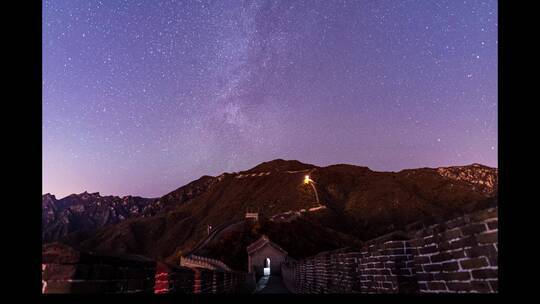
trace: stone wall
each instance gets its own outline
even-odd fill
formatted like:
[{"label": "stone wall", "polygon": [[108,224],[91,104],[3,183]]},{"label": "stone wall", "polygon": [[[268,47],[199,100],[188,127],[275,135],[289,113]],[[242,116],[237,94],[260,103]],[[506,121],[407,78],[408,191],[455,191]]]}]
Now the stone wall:
[{"label": "stone wall", "polygon": [[282,264],[282,277],[285,285],[291,292],[298,293],[347,293],[356,288],[355,283],[356,279],[355,274],[356,265],[360,254],[355,252],[348,252],[346,248],[341,250],[320,253],[313,257],[308,258],[299,262],[289,260]]},{"label": "stone wall", "polygon": [[190,257],[180,257],[180,266],[191,267],[204,268],[213,270],[218,269],[226,271],[233,271],[228,266],[221,261],[215,259],[193,255],[188,256]]},{"label": "stone wall", "polygon": [[432,225],[413,231],[393,233],[366,243],[358,253],[345,249],[339,251],[325,252],[301,261],[288,261],[282,265],[282,275],[286,286],[291,292],[304,293],[432,293],[470,292],[489,293],[497,292],[498,274],[498,210],[496,207],[480,211],[441,223]]},{"label": "stone wall", "polygon": [[360,291],[364,293],[408,293],[417,291],[413,254],[413,250],[407,240],[392,240],[392,239],[365,246],[360,253],[360,257],[357,261],[357,267],[356,272],[359,276],[359,281]]},{"label": "stone wall", "polygon": [[42,293],[180,293],[184,294],[250,292],[247,273],[221,270],[212,270],[195,267],[182,267],[154,261],[138,256],[108,256],[82,252],[65,245],[56,243],[43,246],[42,260]]},{"label": "stone wall", "polygon": [[498,292],[498,208],[491,208],[423,229],[412,234],[411,244],[415,249],[414,260],[420,292],[479,292],[483,293]]},{"label": "stone wall", "polygon": [[196,268],[178,267],[159,263],[157,268],[156,275],[155,293],[174,293],[197,294],[218,294],[240,292],[244,292],[248,290],[244,288],[247,282],[247,273],[241,272],[233,272],[217,270],[211,270],[200,268]]},{"label": "stone wall", "polygon": [[168,264],[159,262],[156,267],[155,278],[154,293],[182,293],[189,294],[195,292],[194,288],[195,284],[195,272],[191,268],[183,267],[178,267],[172,266]]}]

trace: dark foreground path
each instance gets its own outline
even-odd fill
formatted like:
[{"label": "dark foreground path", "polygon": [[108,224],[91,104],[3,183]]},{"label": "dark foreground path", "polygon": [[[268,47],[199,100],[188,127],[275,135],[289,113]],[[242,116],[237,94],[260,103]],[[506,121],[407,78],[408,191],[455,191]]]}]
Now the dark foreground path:
[{"label": "dark foreground path", "polygon": [[282,280],[281,276],[270,275],[272,276],[265,276],[261,278],[257,284],[257,287],[255,291],[256,294],[290,294],[289,290],[285,286]]}]

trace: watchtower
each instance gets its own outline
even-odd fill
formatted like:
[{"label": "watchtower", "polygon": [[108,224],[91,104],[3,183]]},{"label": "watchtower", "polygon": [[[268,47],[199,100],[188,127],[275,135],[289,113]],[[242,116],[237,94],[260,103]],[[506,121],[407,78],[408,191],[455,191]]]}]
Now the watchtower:
[{"label": "watchtower", "polygon": [[245,219],[248,221],[258,222],[259,216],[258,210],[256,211],[251,210],[247,210],[245,215]]}]

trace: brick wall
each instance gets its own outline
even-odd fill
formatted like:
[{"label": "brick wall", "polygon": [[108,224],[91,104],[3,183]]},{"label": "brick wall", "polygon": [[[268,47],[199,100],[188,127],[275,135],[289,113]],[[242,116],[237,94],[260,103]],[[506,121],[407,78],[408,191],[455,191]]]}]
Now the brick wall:
[{"label": "brick wall", "polygon": [[308,258],[300,262],[288,261],[282,264],[282,277],[287,288],[293,292],[300,293],[331,293],[350,292],[354,287],[357,260],[360,254],[353,252],[343,252],[344,250],[340,250],[341,252],[334,251],[321,253],[313,257]]},{"label": "brick wall", "polygon": [[195,272],[191,268],[183,267],[177,267],[169,265],[168,264],[159,262],[156,267],[155,278],[154,292],[157,293],[194,293],[195,277]]},{"label": "brick wall", "polygon": [[[300,261],[289,260],[281,265],[282,276],[285,284],[290,291],[298,293],[439,293],[468,292],[491,293],[498,291],[498,209],[494,207],[467,215],[412,231],[393,233],[368,242],[357,252],[345,249],[322,253]],[[203,269],[196,267],[173,266],[136,256],[106,256],[80,252],[68,246],[55,243],[43,245],[42,262],[42,293],[229,293],[244,289],[249,292],[252,288],[254,277],[242,272]]]},{"label": "brick wall", "polygon": [[412,234],[411,245],[416,248],[414,258],[420,292],[479,292],[484,293],[497,292],[498,274],[498,208],[491,208],[439,224],[433,225]]},{"label": "brick wall", "polygon": [[357,272],[359,275],[359,281],[360,291],[364,293],[401,293],[414,292],[416,288],[415,272],[412,248],[407,240],[388,240],[383,242],[372,244],[363,248],[360,253],[360,258],[358,259]]},{"label": "brick wall", "polygon": [[180,265],[187,267],[193,267],[204,268],[213,270],[215,269],[219,269],[227,271],[233,271],[228,266],[221,261],[215,259],[193,255],[186,257],[180,257]]},{"label": "brick wall", "polygon": [[116,257],[80,252],[68,246],[56,243],[43,246],[42,277],[42,293],[180,293],[184,294],[203,293],[215,293],[250,292],[247,273],[242,272],[212,270],[195,267],[174,266],[161,262],[157,262],[138,256],[128,256]]},{"label": "brick wall", "polygon": [[441,223],[428,226],[414,231],[396,232],[376,239],[366,243],[359,252],[351,252],[346,249],[330,252],[325,252],[301,261],[289,261],[282,264],[282,276],[285,284],[291,292],[302,293],[438,293],[469,292],[490,293],[497,292],[498,274],[498,209],[495,207],[476,212]]}]

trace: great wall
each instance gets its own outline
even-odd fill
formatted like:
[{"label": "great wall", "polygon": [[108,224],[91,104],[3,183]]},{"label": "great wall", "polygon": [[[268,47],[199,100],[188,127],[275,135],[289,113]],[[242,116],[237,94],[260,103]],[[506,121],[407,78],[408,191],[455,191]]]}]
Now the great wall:
[{"label": "great wall", "polygon": [[[494,207],[472,213],[438,223],[428,225],[424,223],[411,224],[406,231],[398,231],[367,242],[361,249],[356,251],[346,248],[323,253],[298,261],[288,258],[281,266],[281,276],[285,285],[290,292],[307,294],[326,293],[455,293],[463,292],[488,293],[498,293],[498,208]],[[221,293],[251,293],[256,289],[255,274],[230,270],[226,265],[216,260],[194,256],[184,258],[180,265],[172,265],[138,256],[108,256],[78,251],[66,245],[52,244],[43,246],[42,261],[42,293],[184,293],[188,294]]]},{"label": "great wall", "polygon": [[284,283],[291,292],[300,293],[437,293],[468,292],[491,293],[498,292],[498,208],[491,208],[409,232],[395,232],[367,243],[359,253],[345,249],[322,253],[298,262],[290,262],[282,264],[282,274]]}]

